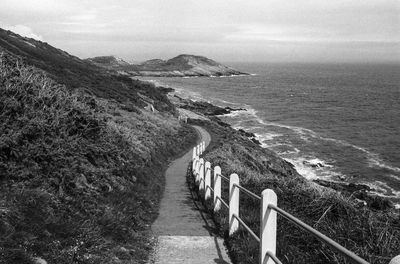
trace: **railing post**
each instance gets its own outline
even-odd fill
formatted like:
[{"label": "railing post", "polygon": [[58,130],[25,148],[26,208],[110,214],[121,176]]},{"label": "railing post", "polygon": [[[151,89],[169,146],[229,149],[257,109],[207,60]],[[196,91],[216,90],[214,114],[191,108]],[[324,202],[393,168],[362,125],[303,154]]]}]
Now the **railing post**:
[{"label": "railing post", "polygon": [[199,156],[200,154],[200,145],[199,143],[196,147],[196,156]]},{"label": "railing post", "polygon": [[192,167],[192,171],[194,175],[196,174],[196,170],[198,157],[196,155],[193,159]]},{"label": "railing post", "polygon": [[205,191],[205,200],[211,198],[211,189],[208,187],[211,187],[211,163],[207,161],[205,164],[205,182],[204,180],[205,187],[204,185]]},{"label": "railing post", "polygon": [[204,159],[202,158],[200,158],[199,176],[199,191],[204,190],[204,171],[205,171],[204,167],[205,163],[204,165]]},{"label": "railing post", "polygon": [[204,153],[205,149],[205,143],[203,140],[201,143],[201,153]]},{"label": "railing post", "polygon": [[214,194],[213,198],[214,202],[214,212],[216,212],[220,210],[221,206],[221,201],[218,199],[221,199],[221,169],[219,166],[215,166],[214,169]]},{"label": "railing post", "polygon": [[196,147],[193,148],[192,159],[194,160],[197,155],[196,154]]},{"label": "railing post", "polygon": [[390,263],[388,264],[400,264],[400,255],[399,255],[395,257],[390,261]]},{"label": "railing post", "polygon": [[200,160],[198,156],[197,155],[196,162],[195,172],[196,180],[196,184],[199,184],[200,174],[199,176],[200,172]]},{"label": "railing post", "polygon": [[239,185],[239,178],[237,174],[232,174],[230,175],[229,188],[229,236],[231,236],[234,232],[238,230],[239,226],[239,222],[238,221],[233,215],[239,216],[239,188],[237,188],[233,185],[235,184]]},{"label": "railing post", "polygon": [[260,231],[260,264],[272,264],[275,262],[266,254],[268,250],[275,255],[276,253],[276,244],[277,222],[277,213],[267,206],[270,204],[277,206],[277,197],[274,191],[270,189],[265,189],[261,195],[261,208]]}]

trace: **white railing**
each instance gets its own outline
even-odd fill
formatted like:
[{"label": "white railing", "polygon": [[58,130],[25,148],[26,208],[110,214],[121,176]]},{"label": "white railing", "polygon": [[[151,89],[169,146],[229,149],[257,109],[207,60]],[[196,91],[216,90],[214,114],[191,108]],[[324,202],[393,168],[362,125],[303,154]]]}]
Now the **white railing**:
[{"label": "white railing", "polygon": [[[193,148],[192,171],[195,178],[195,182],[201,192],[204,192],[204,200],[211,199],[211,193],[213,193],[212,203],[214,212],[218,212],[223,206],[228,210],[229,216],[229,236],[232,236],[239,228],[239,224],[246,229],[249,233],[259,244],[260,254],[259,263],[263,264],[282,263],[276,256],[277,215],[278,214],[310,233],[329,245],[354,262],[364,264],[370,264],[355,254],[321,233],[285,211],[277,206],[277,196],[273,190],[269,189],[263,190],[260,197],[239,184],[239,176],[236,174],[231,174],[229,178],[222,175],[220,166],[211,167],[211,163],[199,157],[205,150],[205,142],[201,142],[200,144]],[[249,196],[257,200],[261,201],[260,222],[260,228],[258,236],[240,217],[239,212],[239,199],[240,191]],[[229,200],[227,204],[223,199],[221,194],[222,181],[229,183]],[[213,170],[213,181],[211,181],[211,173]]]}]

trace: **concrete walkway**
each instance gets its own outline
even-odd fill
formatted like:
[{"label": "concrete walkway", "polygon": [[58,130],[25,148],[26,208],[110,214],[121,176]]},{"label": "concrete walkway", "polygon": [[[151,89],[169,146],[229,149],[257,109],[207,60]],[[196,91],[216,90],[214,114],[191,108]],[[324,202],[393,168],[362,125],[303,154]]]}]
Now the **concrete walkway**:
[{"label": "concrete walkway", "polygon": [[[154,251],[150,259],[150,264],[229,264],[231,263],[227,255],[223,240],[213,234],[214,226],[212,220],[207,217],[201,204],[193,199],[186,182],[186,174],[189,163],[192,157],[192,150],[180,158],[171,163],[166,173],[166,185],[163,197],[161,201],[159,216],[152,226],[152,229],[158,241]],[[210,135],[202,127],[194,126],[200,135],[201,141],[205,141],[207,146],[210,141]]]}]

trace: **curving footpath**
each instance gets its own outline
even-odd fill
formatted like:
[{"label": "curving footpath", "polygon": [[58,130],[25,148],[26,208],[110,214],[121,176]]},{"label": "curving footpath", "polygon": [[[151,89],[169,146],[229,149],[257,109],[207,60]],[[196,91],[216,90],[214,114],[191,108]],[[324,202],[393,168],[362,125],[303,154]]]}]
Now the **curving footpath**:
[{"label": "curving footpath", "polygon": [[[186,174],[189,163],[192,157],[192,149],[182,157],[172,162],[166,172],[166,185],[163,197],[161,201],[159,215],[152,227],[152,231],[157,238],[157,243],[149,263],[154,264],[224,264],[230,264],[222,238],[217,237],[213,232],[215,228],[211,219],[207,217],[201,204],[194,199],[186,183]],[[205,141],[207,147],[210,142],[210,136],[208,132],[199,126],[193,126],[199,133],[199,141]]]}]

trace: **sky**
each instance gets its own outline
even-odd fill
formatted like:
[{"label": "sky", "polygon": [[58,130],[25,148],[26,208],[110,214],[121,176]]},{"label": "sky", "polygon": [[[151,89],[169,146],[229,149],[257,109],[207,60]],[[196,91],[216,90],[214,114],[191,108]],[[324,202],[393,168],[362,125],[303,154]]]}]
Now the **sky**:
[{"label": "sky", "polygon": [[82,58],[104,55],[115,55],[133,63],[155,58],[167,59],[183,53],[201,55],[223,62],[364,62],[400,62],[400,0],[222,0],[47,0],[0,0],[0,27],[13,31],[19,34],[41,40]]}]

